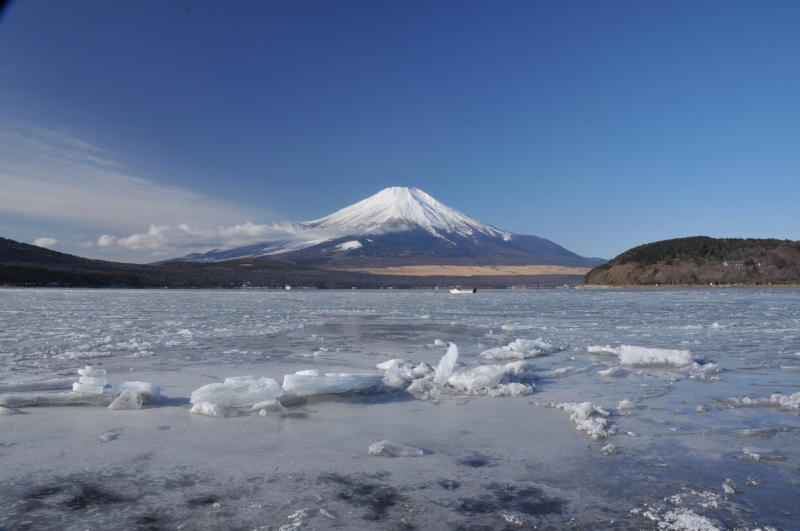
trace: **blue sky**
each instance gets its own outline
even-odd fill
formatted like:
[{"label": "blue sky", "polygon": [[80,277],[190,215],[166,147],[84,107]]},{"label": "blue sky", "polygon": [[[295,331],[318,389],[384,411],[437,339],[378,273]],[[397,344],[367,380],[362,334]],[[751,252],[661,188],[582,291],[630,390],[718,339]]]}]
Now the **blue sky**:
[{"label": "blue sky", "polygon": [[45,244],[59,251],[114,260],[145,262],[195,251],[252,243],[283,222],[316,219],[391,186],[415,186],[468,215],[510,231],[544,237],[582,255],[610,258],[634,246],[657,240],[693,236],[800,238],[800,2],[755,2],[510,2],[306,2],[101,1],[15,0],[0,19],[0,236]]}]

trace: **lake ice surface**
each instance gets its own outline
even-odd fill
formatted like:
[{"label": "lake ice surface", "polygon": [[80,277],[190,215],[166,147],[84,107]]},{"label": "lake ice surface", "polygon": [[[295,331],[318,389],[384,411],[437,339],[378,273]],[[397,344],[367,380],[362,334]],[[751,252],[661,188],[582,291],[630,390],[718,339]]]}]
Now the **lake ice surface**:
[{"label": "lake ice surface", "polygon": [[[5,529],[105,530],[110,529],[533,529],[800,530],[800,421],[794,393],[800,392],[800,290],[717,289],[710,290],[486,291],[467,296],[434,291],[232,291],[0,290],[0,383],[73,377],[86,363],[105,370],[109,380],[151,382],[161,387],[161,398],[137,411],[116,411],[94,406],[25,408],[0,416],[0,525]],[[309,370],[330,373],[383,374],[375,365],[395,358],[437,367],[451,340],[460,350],[456,372],[499,363],[479,355],[493,349],[496,356],[521,338],[553,347],[527,360],[536,379],[533,395],[496,398],[446,387],[438,397],[400,392],[311,396],[262,415],[247,408],[228,418],[189,414],[191,393],[202,386],[245,374],[282,382],[284,375]],[[370,446],[385,440],[423,450],[418,458],[368,456]],[[593,440],[587,421],[603,419],[609,435]]]}]

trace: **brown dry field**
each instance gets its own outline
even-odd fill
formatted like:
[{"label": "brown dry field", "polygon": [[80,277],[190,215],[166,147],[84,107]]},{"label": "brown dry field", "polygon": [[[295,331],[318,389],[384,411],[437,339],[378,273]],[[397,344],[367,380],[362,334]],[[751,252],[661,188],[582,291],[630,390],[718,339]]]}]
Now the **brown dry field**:
[{"label": "brown dry field", "polygon": [[342,268],[337,270],[372,274],[418,276],[509,276],[532,275],[584,275],[592,268],[540,265],[514,266],[466,266],[444,265],[418,265],[416,266],[408,266],[377,268]]}]

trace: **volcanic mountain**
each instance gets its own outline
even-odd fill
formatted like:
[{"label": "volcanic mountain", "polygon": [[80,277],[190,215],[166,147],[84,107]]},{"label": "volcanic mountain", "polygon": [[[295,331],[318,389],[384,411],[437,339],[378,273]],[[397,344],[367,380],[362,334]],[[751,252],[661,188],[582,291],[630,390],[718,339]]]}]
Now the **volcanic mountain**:
[{"label": "volcanic mountain", "polygon": [[534,236],[514,234],[477,220],[441,203],[426,193],[416,188],[392,187],[318,220],[293,224],[298,238],[225,250],[214,250],[203,254],[195,253],[173,260],[178,261],[213,262],[239,258],[254,258],[265,257],[334,269],[353,269],[419,266],[560,266],[590,268],[606,260],[582,257],[546,239]]}]

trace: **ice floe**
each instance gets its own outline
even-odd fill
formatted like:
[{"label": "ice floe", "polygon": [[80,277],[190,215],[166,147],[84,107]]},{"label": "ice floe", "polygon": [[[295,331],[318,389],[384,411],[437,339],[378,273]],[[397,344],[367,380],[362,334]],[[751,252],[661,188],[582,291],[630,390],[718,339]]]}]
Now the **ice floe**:
[{"label": "ice floe", "polygon": [[529,340],[519,338],[505,346],[490,349],[485,351],[480,354],[482,358],[491,360],[498,359],[526,359],[549,354],[560,349],[550,344],[545,342],[540,338],[533,340]]},{"label": "ice floe", "polygon": [[608,377],[620,377],[628,375],[629,371],[626,370],[620,366],[614,366],[604,370],[598,371],[597,375]]},{"label": "ice floe", "polygon": [[368,456],[398,457],[420,457],[424,455],[423,450],[413,447],[396,443],[386,440],[382,440],[370,445],[368,452]]},{"label": "ice floe", "polygon": [[352,391],[363,391],[371,389],[376,389],[383,383],[384,375],[370,374],[328,373],[323,376],[317,371],[301,371],[295,374],[284,376],[283,385],[283,390],[289,394],[310,395],[319,394],[342,393]]},{"label": "ice floe", "polygon": [[481,389],[494,387],[500,384],[506,374],[505,367],[500,365],[485,365],[469,369],[461,370],[452,374],[448,379],[448,383],[457,389],[468,391],[475,391]]},{"label": "ice floe", "polygon": [[676,350],[652,348],[627,345],[622,345],[616,349],[609,345],[605,346],[591,346],[587,348],[588,353],[603,355],[618,355],[622,365],[631,366],[675,366],[679,367],[691,365],[694,361],[690,351],[686,350]]},{"label": "ice floe", "polygon": [[73,383],[77,382],[78,378],[70,377],[72,378],[64,378],[44,380],[16,381],[0,383],[0,393],[17,392],[25,392],[51,390],[61,390],[72,389]]},{"label": "ice floe", "polygon": [[284,389],[273,379],[265,377],[258,379],[251,375],[227,378],[223,383],[214,383],[203,386],[192,392],[190,400],[192,404],[210,403],[226,407],[250,407],[257,403],[276,398],[284,394]]}]

